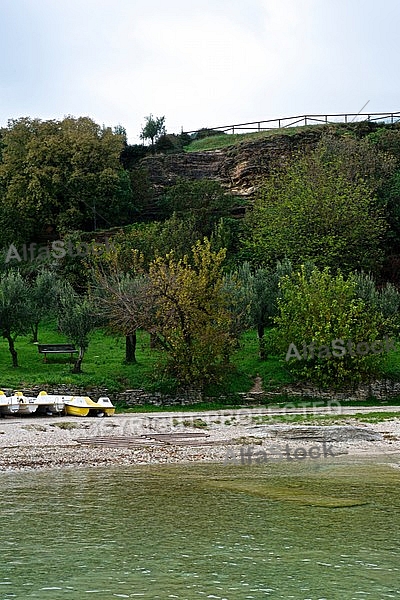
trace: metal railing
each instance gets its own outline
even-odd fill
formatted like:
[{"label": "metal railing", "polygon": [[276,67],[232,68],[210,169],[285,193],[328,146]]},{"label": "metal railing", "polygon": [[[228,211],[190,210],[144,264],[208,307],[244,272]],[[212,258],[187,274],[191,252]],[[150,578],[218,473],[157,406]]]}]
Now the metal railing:
[{"label": "metal railing", "polygon": [[[400,111],[395,112],[367,113],[344,113],[320,115],[304,115],[244,123],[204,128],[210,131],[220,131],[224,133],[238,133],[242,131],[253,132],[259,132],[274,129],[289,128],[289,127],[320,124],[326,124],[347,123],[363,121],[377,121],[392,124],[396,123],[400,121]],[[197,130],[182,132],[186,134],[194,134],[203,128],[199,128]]]}]

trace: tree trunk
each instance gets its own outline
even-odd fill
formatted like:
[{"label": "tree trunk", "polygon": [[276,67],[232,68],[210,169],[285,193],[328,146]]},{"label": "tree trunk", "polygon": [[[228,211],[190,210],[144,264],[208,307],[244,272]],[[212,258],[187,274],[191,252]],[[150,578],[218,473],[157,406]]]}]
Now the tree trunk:
[{"label": "tree trunk", "polygon": [[11,335],[7,333],[4,337],[7,339],[9,347],[10,355],[11,353],[12,359],[13,367],[17,368],[18,366],[18,358],[16,350],[15,351],[14,341]]},{"label": "tree trunk", "polygon": [[77,374],[78,374],[82,373],[81,368],[82,360],[83,362],[84,352],[85,352],[83,348],[81,347],[79,347],[79,351],[77,359],[72,370],[72,373]]},{"label": "tree trunk", "polygon": [[136,331],[126,336],[125,363],[132,364],[137,362],[136,357],[137,335]]},{"label": "tree trunk", "polygon": [[31,328],[33,336],[32,343],[38,343],[38,331],[39,323],[34,323]]},{"label": "tree trunk", "polygon": [[262,360],[266,360],[267,357],[264,344],[264,336],[265,330],[264,325],[260,324],[259,323],[257,327],[257,331],[259,346],[259,358]]}]

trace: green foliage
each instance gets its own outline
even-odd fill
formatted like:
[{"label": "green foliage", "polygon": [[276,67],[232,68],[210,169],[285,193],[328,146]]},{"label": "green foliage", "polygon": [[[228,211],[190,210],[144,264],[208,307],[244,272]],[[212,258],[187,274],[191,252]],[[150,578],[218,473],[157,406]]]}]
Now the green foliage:
[{"label": "green foliage", "polygon": [[400,304],[400,292],[390,283],[386,283],[381,289],[377,290],[373,276],[362,272],[354,274],[355,288],[356,295],[365,302],[366,306],[372,311],[379,312],[382,318],[381,335],[398,335],[400,328],[399,312]]},{"label": "green foliage", "polygon": [[179,217],[190,215],[194,220],[194,228],[199,234],[201,239],[205,236],[209,237],[211,235],[213,228],[221,218],[229,215],[234,205],[234,199],[228,194],[225,191],[219,183],[211,180],[196,180],[180,179],[177,183],[169,188],[165,194],[163,202],[165,209],[170,215],[174,213]]},{"label": "green foliage", "polygon": [[66,285],[60,290],[58,312],[57,316],[59,329],[67,338],[71,342],[77,345],[80,350],[73,369],[73,373],[80,373],[84,355],[89,345],[89,335],[100,323],[100,319],[95,310],[93,303],[86,297],[79,297],[70,286]]},{"label": "green foliage", "polygon": [[209,241],[205,239],[203,243],[197,242],[192,250],[192,264],[187,255],[177,261],[172,253],[163,258],[159,257],[151,263],[149,273],[151,285],[150,293],[156,312],[152,333],[156,334],[168,354],[168,373],[177,379],[181,385],[192,386],[201,386],[219,378],[219,365],[232,353],[233,343],[231,336],[231,319],[223,286],[222,265],[226,251],[212,252]]},{"label": "green foliage", "polygon": [[278,311],[278,298],[280,294],[279,281],[281,277],[292,272],[292,265],[286,258],[283,262],[278,262],[275,270],[268,268],[260,268],[252,270],[250,263],[245,262],[225,276],[225,286],[230,302],[230,308],[232,315],[233,330],[237,335],[251,327],[256,327],[259,344],[259,357],[264,361],[267,357],[267,341],[264,337],[265,329],[273,324],[273,320]]},{"label": "green foliage", "polygon": [[372,193],[379,195],[380,191],[395,170],[396,166],[396,160],[390,153],[386,152],[379,148],[371,142],[369,137],[358,139],[350,136],[326,135],[321,138],[317,151],[321,161],[345,177],[346,181],[351,182],[355,184],[361,180],[365,182]]},{"label": "green foliage", "polygon": [[90,229],[105,225],[126,223],[126,213],[130,210],[131,194],[129,175],[121,167],[120,156],[125,143],[125,136],[108,128],[102,128],[87,117],[77,118],[68,117],[60,121],[47,121],[25,118],[10,121],[8,128],[2,130],[2,150],[0,160],[0,195],[1,199],[0,222],[3,232],[3,243],[25,243],[50,228],[62,232],[72,229]]},{"label": "green foliage", "polygon": [[340,156],[336,161],[327,161],[323,146],[305,156],[300,156],[285,170],[274,174],[266,181],[255,202],[254,209],[246,216],[247,234],[243,240],[243,257],[258,265],[269,266],[286,256],[295,264],[309,260],[322,267],[327,266],[349,272],[356,269],[375,270],[380,266],[383,256],[380,245],[386,226],[383,210],[377,207],[370,189],[362,179],[352,181],[343,171]]},{"label": "green foliage", "polygon": [[13,367],[18,367],[18,357],[14,342],[18,336],[27,333],[32,325],[34,318],[33,307],[30,299],[29,286],[22,277],[19,271],[10,271],[0,275],[0,328],[1,336],[7,340],[12,358]]},{"label": "green foliage", "polygon": [[330,349],[333,340],[352,340],[354,347],[360,342],[371,343],[379,338],[384,324],[382,315],[371,308],[357,296],[357,284],[353,275],[345,279],[340,272],[336,276],[330,275],[328,267],[321,271],[315,268],[308,276],[303,266],[301,270],[281,279],[282,296],[278,299],[279,313],[275,320],[278,327],[276,334],[276,343],[282,353],[286,354],[291,344],[295,344],[301,355],[304,344],[313,343],[316,349],[313,357],[309,351],[306,359],[290,358],[287,364],[293,374],[324,386],[340,386],[350,382],[357,383],[377,373],[382,362],[382,356],[372,354],[351,356],[349,351],[342,356],[334,356],[329,352],[322,351],[318,353],[319,347],[326,346]]},{"label": "green foliage", "polygon": [[231,333],[237,340],[243,332],[249,329],[252,324],[251,313],[252,307],[254,300],[254,290],[252,284],[252,278],[249,263],[244,263],[235,270],[228,273],[224,276],[224,288],[228,301],[229,310],[232,316],[231,321]]},{"label": "green foliage", "polygon": [[179,135],[171,134],[162,134],[157,140],[154,146],[155,152],[159,153],[168,154],[182,152],[184,147],[185,146],[190,143],[190,137],[183,134]]},{"label": "green foliage", "polygon": [[377,149],[390,155],[396,160],[397,166],[400,166],[400,128],[398,123],[391,126],[381,127],[368,135],[368,140],[371,144],[375,145]]},{"label": "green foliage", "polygon": [[151,113],[149,116],[145,118],[146,122],[144,126],[141,131],[140,138],[144,140],[151,140],[151,145],[153,148],[155,140],[165,133],[165,116],[159,117],[154,118]]},{"label": "green foliage", "polygon": [[33,306],[33,313],[34,313],[32,326],[33,338],[34,343],[38,342],[38,328],[41,321],[47,316],[54,315],[56,308],[56,301],[60,283],[55,273],[47,270],[40,270],[37,274],[35,279],[30,287],[29,294],[30,299]]}]

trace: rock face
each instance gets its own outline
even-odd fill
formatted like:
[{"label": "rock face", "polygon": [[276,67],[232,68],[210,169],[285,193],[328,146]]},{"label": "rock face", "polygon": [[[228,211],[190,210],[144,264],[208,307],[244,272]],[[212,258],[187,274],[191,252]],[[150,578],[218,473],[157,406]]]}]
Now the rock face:
[{"label": "rock face", "polygon": [[139,166],[147,168],[150,181],[159,195],[166,186],[172,185],[181,177],[195,180],[206,179],[217,181],[234,195],[245,198],[253,196],[262,179],[270,173],[272,167],[284,165],[292,154],[315,147],[323,132],[323,128],[318,127],[314,130],[308,130],[294,134],[278,135],[245,142],[219,150],[151,156],[142,159]]}]

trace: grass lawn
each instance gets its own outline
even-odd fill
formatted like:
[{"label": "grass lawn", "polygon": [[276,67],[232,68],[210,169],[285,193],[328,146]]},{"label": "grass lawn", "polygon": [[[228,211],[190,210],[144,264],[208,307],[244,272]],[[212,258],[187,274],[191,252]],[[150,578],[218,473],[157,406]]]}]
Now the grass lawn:
[{"label": "grass lawn", "polygon": [[[101,329],[94,332],[90,339],[89,347],[82,364],[83,373],[79,375],[71,373],[71,364],[69,355],[48,355],[46,364],[43,355],[38,353],[37,345],[31,343],[31,335],[17,337],[16,344],[19,365],[18,369],[13,369],[7,342],[1,339],[0,368],[0,387],[17,388],[41,383],[54,384],[63,383],[81,385],[89,388],[94,385],[104,386],[113,391],[117,391],[127,388],[138,388],[151,383],[151,371],[158,358],[158,352],[150,352],[149,345],[149,335],[139,331],[137,350],[138,364],[130,365],[123,364],[125,353],[125,338],[106,335]],[[39,343],[63,343],[68,341],[61,333],[57,332],[55,322],[48,321],[41,324],[39,328]]]},{"label": "grass lawn", "polygon": [[[157,376],[164,356],[160,351],[150,350],[150,336],[144,332],[138,332],[137,354],[137,364],[124,365],[125,349],[125,338],[107,335],[100,329],[92,334],[89,346],[82,365],[83,374],[72,374],[69,355],[48,356],[46,364],[43,355],[38,353],[37,345],[32,344],[30,335],[17,337],[16,346],[20,367],[13,369],[7,342],[1,338],[0,367],[0,389],[9,388],[17,389],[39,384],[75,384],[89,389],[93,386],[103,386],[114,392],[129,389],[141,388],[151,391],[168,391]],[[223,382],[217,385],[209,386],[206,390],[206,395],[216,399],[216,403],[196,406],[196,408],[214,409],[240,402],[241,398],[238,393],[248,392],[254,384],[256,377],[262,378],[263,390],[272,390],[295,381],[287,369],[285,361],[276,357],[270,357],[265,362],[259,359],[256,333],[252,330],[242,335],[240,347],[232,357],[230,365],[225,369]],[[49,320],[41,324],[39,331],[39,343],[61,343],[69,341],[57,331],[55,321]],[[400,379],[400,350],[387,355],[384,376],[395,379]],[[303,407],[304,402],[313,402],[310,398],[290,399],[291,405]],[[286,404],[290,400],[283,395],[274,398],[271,403],[275,405]],[[386,404],[372,399],[361,404],[367,405]],[[342,406],[360,405],[360,402],[343,401]],[[400,404],[400,398],[385,402],[395,405]],[[319,400],[319,405],[325,404]]]},{"label": "grass lawn", "polygon": [[[7,342],[1,338],[0,367],[0,388],[20,388],[35,384],[74,384],[89,388],[94,385],[107,387],[111,391],[118,391],[131,388],[143,388],[149,390],[161,389],[156,377],[157,367],[163,357],[162,352],[150,350],[149,334],[140,331],[138,335],[137,352],[137,363],[132,365],[124,365],[125,349],[125,338],[107,335],[101,330],[97,330],[92,335],[82,366],[82,374],[71,374],[71,364],[69,355],[48,355],[46,364],[43,355],[38,353],[37,345],[31,343],[31,335],[17,337],[16,344],[19,365],[18,369],[13,369]],[[250,331],[243,336],[241,346],[225,373],[224,383],[209,387],[207,394],[214,396],[232,396],[239,392],[246,392],[253,386],[255,376],[261,376],[267,387],[275,387],[280,384],[291,380],[276,358],[263,362],[259,360],[257,354],[257,342],[255,332]],[[49,320],[41,324],[39,330],[39,343],[63,343],[69,341],[56,328],[55,321]]]},{"label": "grass lawn", "polygon": [[253,416],[252,420],[255,425],[290,424],[315,426],[350,425],[357,425],[359,422],[375,424],[383,422],[387,420],[392,420],[400,417],[400,413],[396,412],[387,412],[383,413],[370,411],[370,413],[345,414],[329,415],[302,415],[294,414]]},{"label": "grass lawn", "polygon": [[[108,387],[112,392],[130,388],[159,389],[156,375],[157,367],[163,357],[162,352],[151,350],[149,335],[143,331],[138,332],[137,355],[137,363],[132,365],[124,365],[125,349],[125,338],[107,335],[103,330],[97,330],[92,335],[82,366],[82,374],[71,374],[72,364],[68,355],[48,355],[46,364],[43,355],[38,353],[37,345],[31,343],[31,335],[17,337],[16,344],[19,365],[18,369],[13,369],[7,342],[1,338],[0,367],[0,388],[12,388],[16,389],[34,384],[75,384],[90,388],[94,385]],[[241,346],[232,359],[231,365],[226,369],[224,382],[218,385],[210,386],[206,394],[214,396],[230,396],[250,390],[257,376],[262,378],[267,389],[292,380],[277,358],[273,358],[265,362],[260,361],[257,354],[257,339],[254,331],[249,331],[242,337]],[[41,324],[39,330],[39,343],[63,343],[68,341],[57,329],[54,321],[48,320]]]},{"label": "grass lawn", "polygon": [[259,132],[235,134],[224,134],[207,137],[199,140],[195,140],[188,145],[184,147],[184,151],[188,152],[192,152],[221,149],[227,147],[236,145],[245,142],[253,141],[277,135],[285,135],[289,136],[312,129],[326,127],[326,125],[315,124],[317,125],[297,126],[282,128],[278,128]]}]

